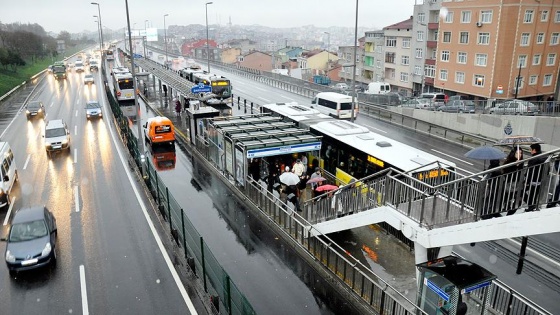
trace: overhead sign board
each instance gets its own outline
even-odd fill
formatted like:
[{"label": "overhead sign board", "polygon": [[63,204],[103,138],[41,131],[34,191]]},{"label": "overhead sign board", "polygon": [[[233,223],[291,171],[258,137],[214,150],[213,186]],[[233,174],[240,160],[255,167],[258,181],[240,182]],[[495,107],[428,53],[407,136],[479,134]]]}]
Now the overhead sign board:
[{"label": "overhead sign board", "polygon": [[424,280],[424,284],[439,296],[446,301],[449,301],[450,299],[449,294],[448,294],[443,290],[440,288],[435,284],[429,280],[425,278]]},{"label": "overhead sign board", "polygon": [[211,86],[208,86],[201,83],[199,83],[199,84],[191,88],[191,92],[194,93],[200,93],[211,92],[212,90]]},{"label": "overhead sign board", "polygon": [[153,42],[158,41],[158,35],[157,28],[150,28],[146,29],[146,40],[149,42]]}]

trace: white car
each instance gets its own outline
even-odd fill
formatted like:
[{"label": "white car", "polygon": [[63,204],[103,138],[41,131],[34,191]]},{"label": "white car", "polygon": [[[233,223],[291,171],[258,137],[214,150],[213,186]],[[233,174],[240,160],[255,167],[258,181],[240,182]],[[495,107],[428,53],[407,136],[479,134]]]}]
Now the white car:
[{"label": "white car", "polygon": [[84,77],[84,84],[94,84],[94,78],[92,74],[86,74]]},{"label": "white car", "polygon": [[74,68],[75,72],[83,72],[84,70],[84,65],[82,61],[77,61],[75,64]]},{"label": "white car", "polygon": [[102,118],[102,109],[100,104],[96,101],[90,101],[86,103],[86,117],[87,119],[94,118]]}]

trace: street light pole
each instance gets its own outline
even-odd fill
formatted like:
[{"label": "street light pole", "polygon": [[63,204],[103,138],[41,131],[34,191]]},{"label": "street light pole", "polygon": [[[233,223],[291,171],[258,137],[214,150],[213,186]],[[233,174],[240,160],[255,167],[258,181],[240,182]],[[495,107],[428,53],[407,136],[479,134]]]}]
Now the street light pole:
[{"label": "street light pole", "polygon": [[516,79],[515,92],[514,99],[517,99],[521,76],[521,62],[519,62],[518,69],[519,67],[518,74],[518,75]]},{"label": "street light pole", "polygon": [[327,63],[326,68],[325,75],[328,76],[328,71],[330,60],[330,54],[329,50],[330,46],[330,34],[329,32],[325,32],[323,33],[328,35],[327,46],[326,53],[327,51]]},{"label": "street light pole", "polygon": [[101,40],[101,44],[102,48],[101,51],[101,55],[103,55],[103,50],[104,44],[103,39],[102,24],[100,11],[100,7],[99,3],[93,2],[91,2],[92,5],[96,5],[98,8],[99,23]]},{"label": "street light pole", "polygon": [[210,2],[206,2],[205,7],[206,5],[206,58],[208,62],[208,73],[210,73],[210,45],[208,42],[208,5],[213,3],[212,2],[211,0]]},{"label": "street light pole", "polygon": [[211,4],[214,2],[208,2],[205,4],[206,14],[206,44],[207,62],[207,70],[209,74],[210,72],[210,64],[209,47],[209,38],[208,21],[208,17],[207,13],[208,9],[207,9],[209,4]]},{"label": "street light pole", "polygon": [[166,23],[165,18],[170,14],[166,14],[163,16],[164,20],[164,41],[165,55],[166,59],[165,66],[166,68],[168,64],[168,58],[167,45],[166,28]]},{"label": "street light pole", "polygon": [[100,28],[99,19],[97,15],[94,15],[92,16],[98,19],[94,22],[96,22],[98,26],[98,33],[100,50],[100,54],[101,56],[103,52],[102,50],[101,33],[99,32],[101,32]]},{"label": "street light pole", "polygon": [[352,91],[351,89],[352,95],[351,117],[350,122],[354,122],[355,118],[355,114],[356,102],[357,101],[356,96],[355,81],[356,73],[356,69],[357,47],[357,43],[358,21],[358,0],[356,0],[356,9],[355,24],[354,45],[353,52],[354,50],[353,57],[353,64],[352,85]]},{"label": "street light pole", "polygon": [[143,47],[144,45],[144,58],[147,58],[147,47],[146,49],[147,41],[147,22],[149,22],[149,20],[145,20],[145,33],[143,38],[144,40]]},{"label": "street light pole", "polygon": [[132,51],[132,42],[130,26],[130,22],[128,6],[128,0],[125,0],[127,20],[127,24],[129,36],[129,41],[131,66],[131,74],[133,78],[134,94],[135,105],[137,118],[136,117],[137,131],[137,141],[139,158],[141,161],[144,157],[144,142],[142,139],[142,126],[141,113],[140,106],[138,100],[138,95],[137,93],[138,89],[135,70],[135,63],[134,54]]}]

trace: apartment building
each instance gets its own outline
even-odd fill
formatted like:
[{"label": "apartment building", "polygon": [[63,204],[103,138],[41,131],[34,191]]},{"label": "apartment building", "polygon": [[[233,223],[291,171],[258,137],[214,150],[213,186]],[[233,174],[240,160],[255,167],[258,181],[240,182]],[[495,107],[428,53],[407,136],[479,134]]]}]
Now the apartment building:
[{"label": "apartment building", "polygon": [[385,39],[383,30],[377,30],[375,31],[371,31],[365,32],[364,54],[363,63],[363,76],[366,83],[377,81],[382,81],[384,78],[384,47]]},{"label": "apartment building", "polygon": [[[458,94],[471,95],[479,99],[498,99],[517,98],[531,100],[541,100],[550,95],[558,94],[558,84],[560,49],[560,1],[550,0],[484,0],[452,1],[448,0],[443,2],[438,17],[439,22],[436,28],[435,15],[430,11],[427,28],[437,30],[436,53],[430,56],[435,59],[433,69],[428,68],[424,69],[425,83],[432,77],[434,87],[443,90],[449,95]],[[415,10],[416,17],[423,12]],[[424,3],[428,8],[430,4]]]},{"label": "apartment building", "polygon": [[413,16],[411,18],[383,28],[385,40],[384,51],[384,71],[382,81],[386,82],[392,85],[393,92],[399,92],[404,95],[412,95],[413,91],[413,87],[410,68],[411,50],[411,42],[413,22]]}]

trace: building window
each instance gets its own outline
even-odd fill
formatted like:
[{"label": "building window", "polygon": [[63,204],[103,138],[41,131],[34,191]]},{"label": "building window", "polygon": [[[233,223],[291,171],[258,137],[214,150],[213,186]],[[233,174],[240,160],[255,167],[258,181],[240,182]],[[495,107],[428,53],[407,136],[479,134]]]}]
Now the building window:
[{"label": "building window", "polygon": [[469,33],[467,32],[460,32],[460,38],[459,43],[462,44],[468,44],[469,40]]},{"label": "building window", "polygon": [[417,75],[422,75],[422,67],[417,65],[414,68],[414,74]]},{"label": "building window", "polygon": [[539,65],[541,62],[541,56],[540,54],[537,54],[533,55],[533,58],[532,65]]},{"label": "building window", "polygon": [[424,54],[423,56],[423,49],[421,48],[416,48],[416,50],[415,57],[418,58],[423,58]]},{"label": "building window", "polygon": [[521,38],[520,45],[523,46],[528,46],[530,41],[530,33],[522,33]]},{"label": "building window", "polygon": [[410,38],[403,38],[402,41],[402,48],[410,48]]},{"label": "building window", "polygon": [[541,32],[537,34],[536,39],[536,43],[539,44],[543,44],[545,39],[545,37],[544,33]]},{"label": "building window", "polygon": [[425,70],[425,77],[434,78],[435,76],[435,66],[433,65],[426,65]]},{"label": "building window", "polygon": [[471,11],[461,11],[461,23],[470,23],[471,21]]},{"label": "building window", "polygon": [[552,74],[548,74],[544,76],[543,82],[543,86],[550,86],[552,83]]},{"label": "building window", "polygon": [[475,64],[478,66],[487,66],[487,54],[476,54],[475,57]]},{"label": "building window", "polygon": [[395,53],[391,52],[387,52],[385,55],[385,62],[388,63],[394,64],[395,62]]},{"label": "building window", "polygon": [[386,42],[386,46],[389,47],[396,47],[397,45],[397,41],[396,37],[387,37]]},{"label": "building window", "polygon": [[418,13],[418,14],[417,18],[419,23],[425,23],[425,13]]},{"label": "building window", "polygon": [[395,77],[395,69],[389,69],[388,74],[390,79],[394,79]]},{"label": "building window", "polygon": [[455,83],[464,84],[465,80],[465,73],[463,72],[456,72],[455,75]]},{"label": "building window", "polygon": [[548,20],[549,11],[548,10],[544,10],[542,11],[541,12],[541,22],[547,22]]},{"label": "building window", "polygon": [[484,85],[485,78],[484,75],[474,75],[473,80],[473,84],[474,86],[483,87]]},{"label": "building window", "polygon": [[409,82],[409,74],[406,72],[401,72],[400,74],[400,78],[401,82]]},{"label": "building window", "polygon": [[538,75],[531,75],[529,79],[529,83],[527,84],[532,85],[536,85],[538,80]]},{"label": "building window", "polygon": [[443,35],[443,43],[450,43],[451,41],[451,32],[444,32]]},{"label": "building window", "polygon": [[431,58],[432,60],[436,60],[437,58],[437,50],[433,49],[435,50],[430,51],[432,52]]},{"label": "building window", "polygon": [[[517,89],[522,89],[524,85],[524,80],[522,76],[520,76],[517,84]],[[516,87],[516,82],[514,80],[513,86],[515,90]]]},{"label": "building window", "polygon": [[458,52],[457,59],[457,63],[464,64],[468,63],[467,62],[467,53],[465,52]]},{"label": "building window", "polygon": [[441,52],[441,61],[448,62],[450,58],[450,51],[445,50]]},{"label": "building window", "polygon": [[560,10],[557,10],[555,13],[555,18],[554,22],[556,23],[560,23]]},{"label": "building window", "polygon": [[526,10],[525,13],[523,21],[525,23],[531,23],[533,22],[534,10]]},{"label": "building window", "polygon": [[560,33],[553,33],[551,34],[550,45],[558,45],[559,43]]},{"label": "building window", "polygon": [[424,31],[417,31],[417,41],[421,42],[424,41]]},{"label": "building window", "polygon": [[444,22],[447,23],[452,23],[453,21],[453,19],[454,15],[452,11],[449,11],[445,17]]},{"label": "building window", "polygon": [[554,66],[555,64],[556,54],[554,53],[550,53],[549,55],[548,53],[546,65],[549,66]]},{"label": "building window", "polygon": [[409,56],[407,55],[403,55],[401,58],[401,64],[404,65],[409,65]]},{"label": "building window", "polygon": [[439,79],[443,81],[447,81],[448,79],[448,71],[446,70],[440,70],[440,74]]},{"label": "building window", "polygon": [[481,12],[481,19],[480,21],[487,24],[492,22],[492,18],[493,12],[492,10],[484,10],[482,11]]},{"label": "building window", "polygon": [[479,33],[478,36],[478,44],[481,45],[489,45],[490,39],[490,33],[486,33],[486,32],[484,33]]},{"label": "building window", "polygon": [[527,64],[527,55],[519,55],[518,58],[518,64],[517,62],[518,67],[522,68],[526,68]]}]

